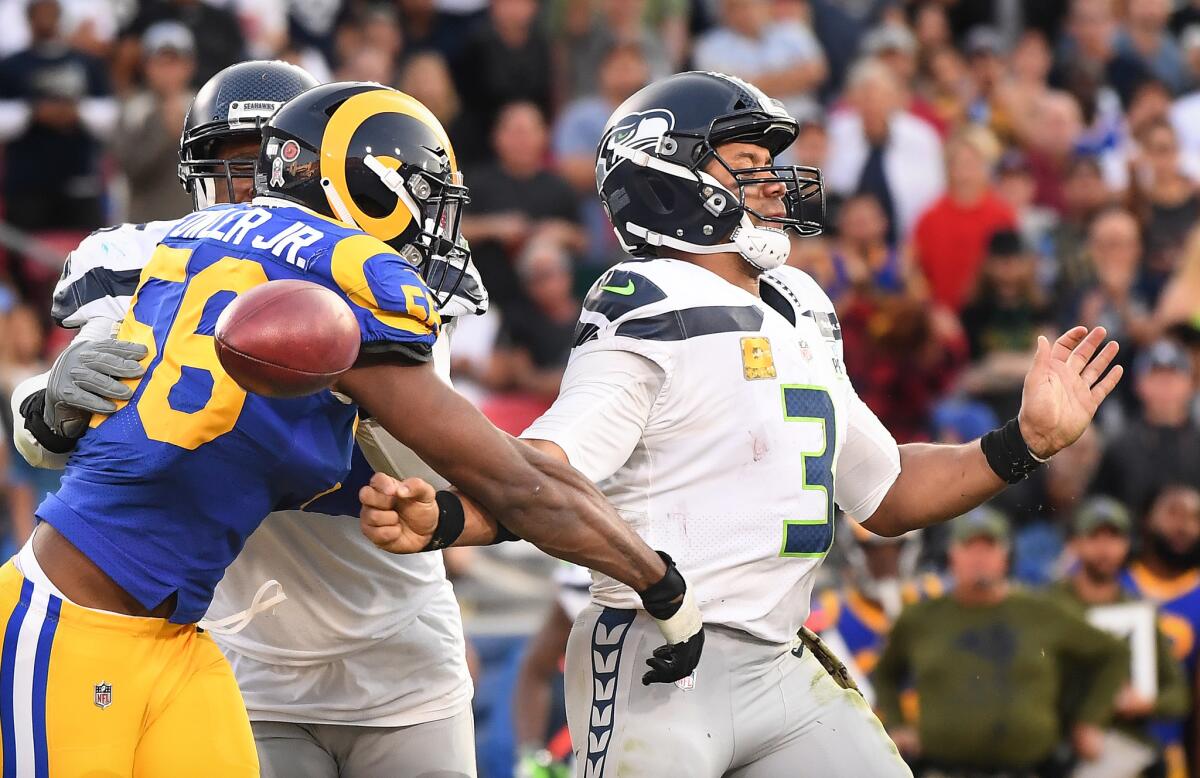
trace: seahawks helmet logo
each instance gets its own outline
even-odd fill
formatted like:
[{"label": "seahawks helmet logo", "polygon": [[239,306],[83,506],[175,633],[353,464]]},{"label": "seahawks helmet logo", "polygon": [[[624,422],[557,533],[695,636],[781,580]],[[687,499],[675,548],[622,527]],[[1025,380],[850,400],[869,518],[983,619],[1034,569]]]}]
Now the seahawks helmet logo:
[{"label": "seahawks helmet logo", "polygon": [[671,111],[664,109],[651,109],[646,111],[631,113],[614,122],[600,142],[597,164],[597,181],[602,182],[607,174],[626,159],[613,153],[618,146],[641,150],[655,149],[664,134],[674,128],[675,118]]}]

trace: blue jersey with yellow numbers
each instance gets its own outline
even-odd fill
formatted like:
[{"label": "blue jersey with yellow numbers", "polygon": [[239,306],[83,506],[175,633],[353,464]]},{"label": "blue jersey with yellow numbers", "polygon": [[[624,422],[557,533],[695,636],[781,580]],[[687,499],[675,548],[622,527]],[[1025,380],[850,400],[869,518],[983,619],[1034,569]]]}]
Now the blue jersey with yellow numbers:
[{"label": "blue jersey with yellow numbers", "polygon": [[[892,623],[881,606],[866,597],[855,588],[840,590],[824,590],[816,598],[808,626],[818,632],[836,629],[851,653],[851,658],[865,675],[872,674],[881,654]],[[906,606],[919,601],[942,596],[945,592],[945,585],[937,575],[926,574],[913,581],[906,581],[901,588],[902,601]]]},{"label": "blue jersey with yellow numbers", "polygon": [[51,524],[144,606],[151,609],[176,594],[172,622],[191,623],[202,618],[224,571],[265,516],[272,511],[299,507],[339,486],[350,469],[357,409],[328,391],[296,399],[272,399],[244,392],[220,367],[212,338],[219,313],[239,294],[268,280],[303,279],[332,289],[350,304],[361,330],[364,352],[396,351],[409,360],[429,360],[440,321],[417,270],[385,244],[346,225],[276,201],[257,201],[253,204],[216,206],[184,217],[166,235],[148,262],[118,337],[147,345],[146,370],[129,402],[108,417],[97,417],[69,460],[59,491],[40,504],[36,515]]},{"label": "blue jersey with yellow numbers", "polygon": [[[1194,677],[1198,656],[1197,636],[1200,632],[1200,571],[1194,570],[1172,580],[1160,579],[1136,561],[1121,573],[1121,581],[1124,588],[1135,596],[1153,603],[1157,606],[1159,627],[1169,640],[1174,657],[1185,665],[1188,679]],[[1184,740],[1184,722],[1179,720],[1155,720],[1150,722],[1150,729],[1157,739],[1166,746],[1180,746]]]}]

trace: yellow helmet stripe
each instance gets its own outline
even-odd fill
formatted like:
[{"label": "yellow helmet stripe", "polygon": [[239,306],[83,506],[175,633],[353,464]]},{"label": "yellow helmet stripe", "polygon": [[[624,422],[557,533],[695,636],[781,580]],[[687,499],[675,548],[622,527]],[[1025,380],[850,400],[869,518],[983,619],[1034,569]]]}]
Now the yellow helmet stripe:
[{"label": "yellow helmet stripe", "polygon": [[[392,113],[410,116],[430,129],[442,144],[450,159],[452,171],[457,172],[456,158],[444,129],[429,109],[408,94],[386,89],[379,89],[359,93],[348,98],[329,119],[322,139],[320,158],[321,176],[329,180],[359,227],[369,234],[384,240],[391,240],[404,232],[412,221],[412,215],[399,200],[393,211],[384,217],[373,217],[363,212],[357,205],[348,189],[346,178],[346,158],[353,135],[366,119],[376,115]],[[392,149],[378,149],[377,157],[386,156]]]}]

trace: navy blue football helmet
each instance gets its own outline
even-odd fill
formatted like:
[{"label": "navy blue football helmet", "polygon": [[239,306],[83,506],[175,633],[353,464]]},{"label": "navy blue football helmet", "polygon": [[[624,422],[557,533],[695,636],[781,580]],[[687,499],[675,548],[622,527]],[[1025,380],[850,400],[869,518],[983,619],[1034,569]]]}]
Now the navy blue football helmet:
[{"label": "navy blue football helmet", "polygon": [[318,84],[317,80],[302,68],[283,61],[250,61],[233,65],[218,72],[201,87],[188,110],[180,142],[179,178],[185,189],[192,195],[194,208],[200,209],[216,203],[216,187],[223,184],[228,194],[228,201],[234,201],[234,178],[253,179],[257,153],[238,159],[223,159],[215,152],[219,143],[240,139],[259,141],[265,124],[281,105]]},{"label": "navy blue football helmet", "polygon": [[[699,255],[735,251],[760,270],[770,270],[786,261],[789,245],[785,229],[807,236],[820,234],[824,215],[824,196],[820,173],[816,168],[788,165],[733,169],[717,152],[717,145],[737,140],[763,146],[774,158],[791,145],[799,134],[798,122],[785,111],[782,104],[742,80],[719,73],[687,72],[667,77],[641,89],[618,107],[608,122],[597,151],[596,176],[600,196],[623,248],[635,257],[657,256],[662,246]],[[783,216],[766,216],[747,206],[746,187],[775,182],[786,185]],[[726,168],[737,189],[731,192],[704,169],[713,159]]]}]

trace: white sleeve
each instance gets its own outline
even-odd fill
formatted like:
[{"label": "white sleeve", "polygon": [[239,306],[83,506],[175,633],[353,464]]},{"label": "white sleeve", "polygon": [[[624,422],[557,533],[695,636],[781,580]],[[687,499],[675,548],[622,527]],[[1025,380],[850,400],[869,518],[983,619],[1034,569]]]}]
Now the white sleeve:
[{"label": "white sleeve", "polygon": [[[47,386],[49,371],[29,378],[14,388],[11,399],[14,445],[20,455],[32,466],[40,468],[60,470],[64,468],[71,453],[55,453],[45,449],[25,427],[20,409],[26,398]],[[88,321],[80,330],[74,339],[91,340],[100,340],[111,337],[116,322],[110,319],[98,318]]]},{"label": "white sleeve", "polygon": [[49,373],[43,373],[29,378],[17,385],[12,394],[11,401],[11,408],[13,420],[13,439],[16,450],[31,466],[49,469],[63,469],[70,454],[56,454],[44,448],[25,427],[20,409],[25,400],[31,395],[45,388]]},{"label": "white sleeve", "polygon": [[567,454],[570,464],[594,482],[607,479],[626,462],[641,438],[656,400],[665,381],[665,373],[661,367],[646,357],[624,350],[595,350],[580,354],[571,360],[564,375],[559,395],[552,407],[522,433],[521,438],[546,440],[555,443]]},{"label": "white sleeve", "polygon": [[863,521],[873,515],[894,483],[900,472],[900,458],[897,442],[874,414],[856,394],[852,394],[850,400],[847,436],[838,458],[835,485],[835,500],[842,510],[858,521]]}]

